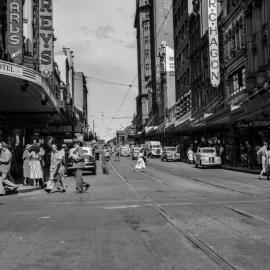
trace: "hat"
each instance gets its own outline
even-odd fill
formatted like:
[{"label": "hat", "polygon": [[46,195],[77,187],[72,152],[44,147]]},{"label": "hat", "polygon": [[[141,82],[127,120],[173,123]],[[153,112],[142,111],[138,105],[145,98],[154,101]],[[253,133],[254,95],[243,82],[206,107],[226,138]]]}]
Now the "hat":
[{"label": "hat", "polygon": [[5,142],[1,142],[2,146],[2,147],[7,148],[8,146]]},{"label": "hat", "polygon": [[27,151],[30,147],[31,148],[32,145],[30,144],[26,144],[25,148]]}]

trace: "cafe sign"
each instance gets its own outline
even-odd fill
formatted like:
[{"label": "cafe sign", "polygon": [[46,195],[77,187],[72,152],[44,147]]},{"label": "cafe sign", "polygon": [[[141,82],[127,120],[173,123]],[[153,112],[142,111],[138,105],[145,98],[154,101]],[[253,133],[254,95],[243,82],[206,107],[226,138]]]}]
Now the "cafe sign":
[{"label": "cafe sign", "polygon": [[22,59],[23,37],[23,11],[22,0],[7,0],[7,35],[6,40],[7,46],[7,50],[9,54],[14,63],[18,64],[22,64]]},{"label": "cafe sign", "polygon": [[53,34],[53,27],[52,0],[39,0],[39,43],[40,49],[39,51],[40,71],[43,77],[47,79],[52,83],[53,79],[53,39],[54,41]]},{"label": "cafe sign", "polygon": [[219,50],[218,29],[218,21],[217,23],[218,15],[217,4],[217,0],[208,0],[208,22],[209,28],[208,26],[209,38],[209,51],[210,71],[210,75],[211,85],[214,87],[218,87],[220,84],[220,69],[219,54]]}]

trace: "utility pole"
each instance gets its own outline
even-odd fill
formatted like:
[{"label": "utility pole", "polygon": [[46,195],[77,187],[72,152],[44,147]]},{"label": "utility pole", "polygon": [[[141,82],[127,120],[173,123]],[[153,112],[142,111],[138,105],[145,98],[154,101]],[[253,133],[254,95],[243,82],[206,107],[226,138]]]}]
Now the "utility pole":
[{"label": "utility pole", "polygon": [[95,121],[93,119],[93,136],[95,132]]}]

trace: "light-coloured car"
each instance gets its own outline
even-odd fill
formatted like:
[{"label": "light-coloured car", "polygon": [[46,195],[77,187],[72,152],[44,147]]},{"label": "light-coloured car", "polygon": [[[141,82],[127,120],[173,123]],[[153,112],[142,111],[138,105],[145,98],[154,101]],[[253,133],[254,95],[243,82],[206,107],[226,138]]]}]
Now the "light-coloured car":
[{"label": "light-coloured car", "polygon": [[217,156],[217,153],[215,148],[213,147],[202,147],[197,149],[197,153],[194,155],[195,161],[195,167],[196,167],[200,166],[201,168],[210,167],[215,167],[213,166],[220,167],[221,165],[221,158]]},{"label": "light-coloured car", "polygon": [[120,149],[120,155],[124,157],[130,156],[130,150],[129,146],[121,146]]},{"label": "light-coloured car", "polygon": [[177,148],[175,147],[165,147],[162,149],[161,160],[162,161],[180,161],[181,158],[180,153],[177,152]]}]

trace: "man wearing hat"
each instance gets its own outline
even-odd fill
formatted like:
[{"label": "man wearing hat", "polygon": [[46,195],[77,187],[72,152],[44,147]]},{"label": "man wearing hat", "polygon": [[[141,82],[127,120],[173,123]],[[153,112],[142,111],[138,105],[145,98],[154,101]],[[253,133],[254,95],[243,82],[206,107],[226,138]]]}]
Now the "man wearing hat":
[{"label": "man wearing hat", "polygon": [[8,148],[8,146],[5,142],[1,142],[0,145],[0,152],[1,150],[0,159],[0,195],[4,195],[5,193],[5,188],[11,191],[16,191],[18,188],[18,186],[7,179],[7,175],[10,173],[11,169],[11,165],[12,155]]},{"label": "man wearing hat", "polygon": [[74,147],[70,152],[68,157],[73,159],[73,165],[75,169],[74,180],[75,180],[76,190],[79,193],[84,193],[82,192],[87,191],[90,186],[90,185],[84,182],[82,178],[82,170],[84,167],[84,158],[83,151],[80,145],[81,145],[81,142],[78,140],[74,140]]}]

